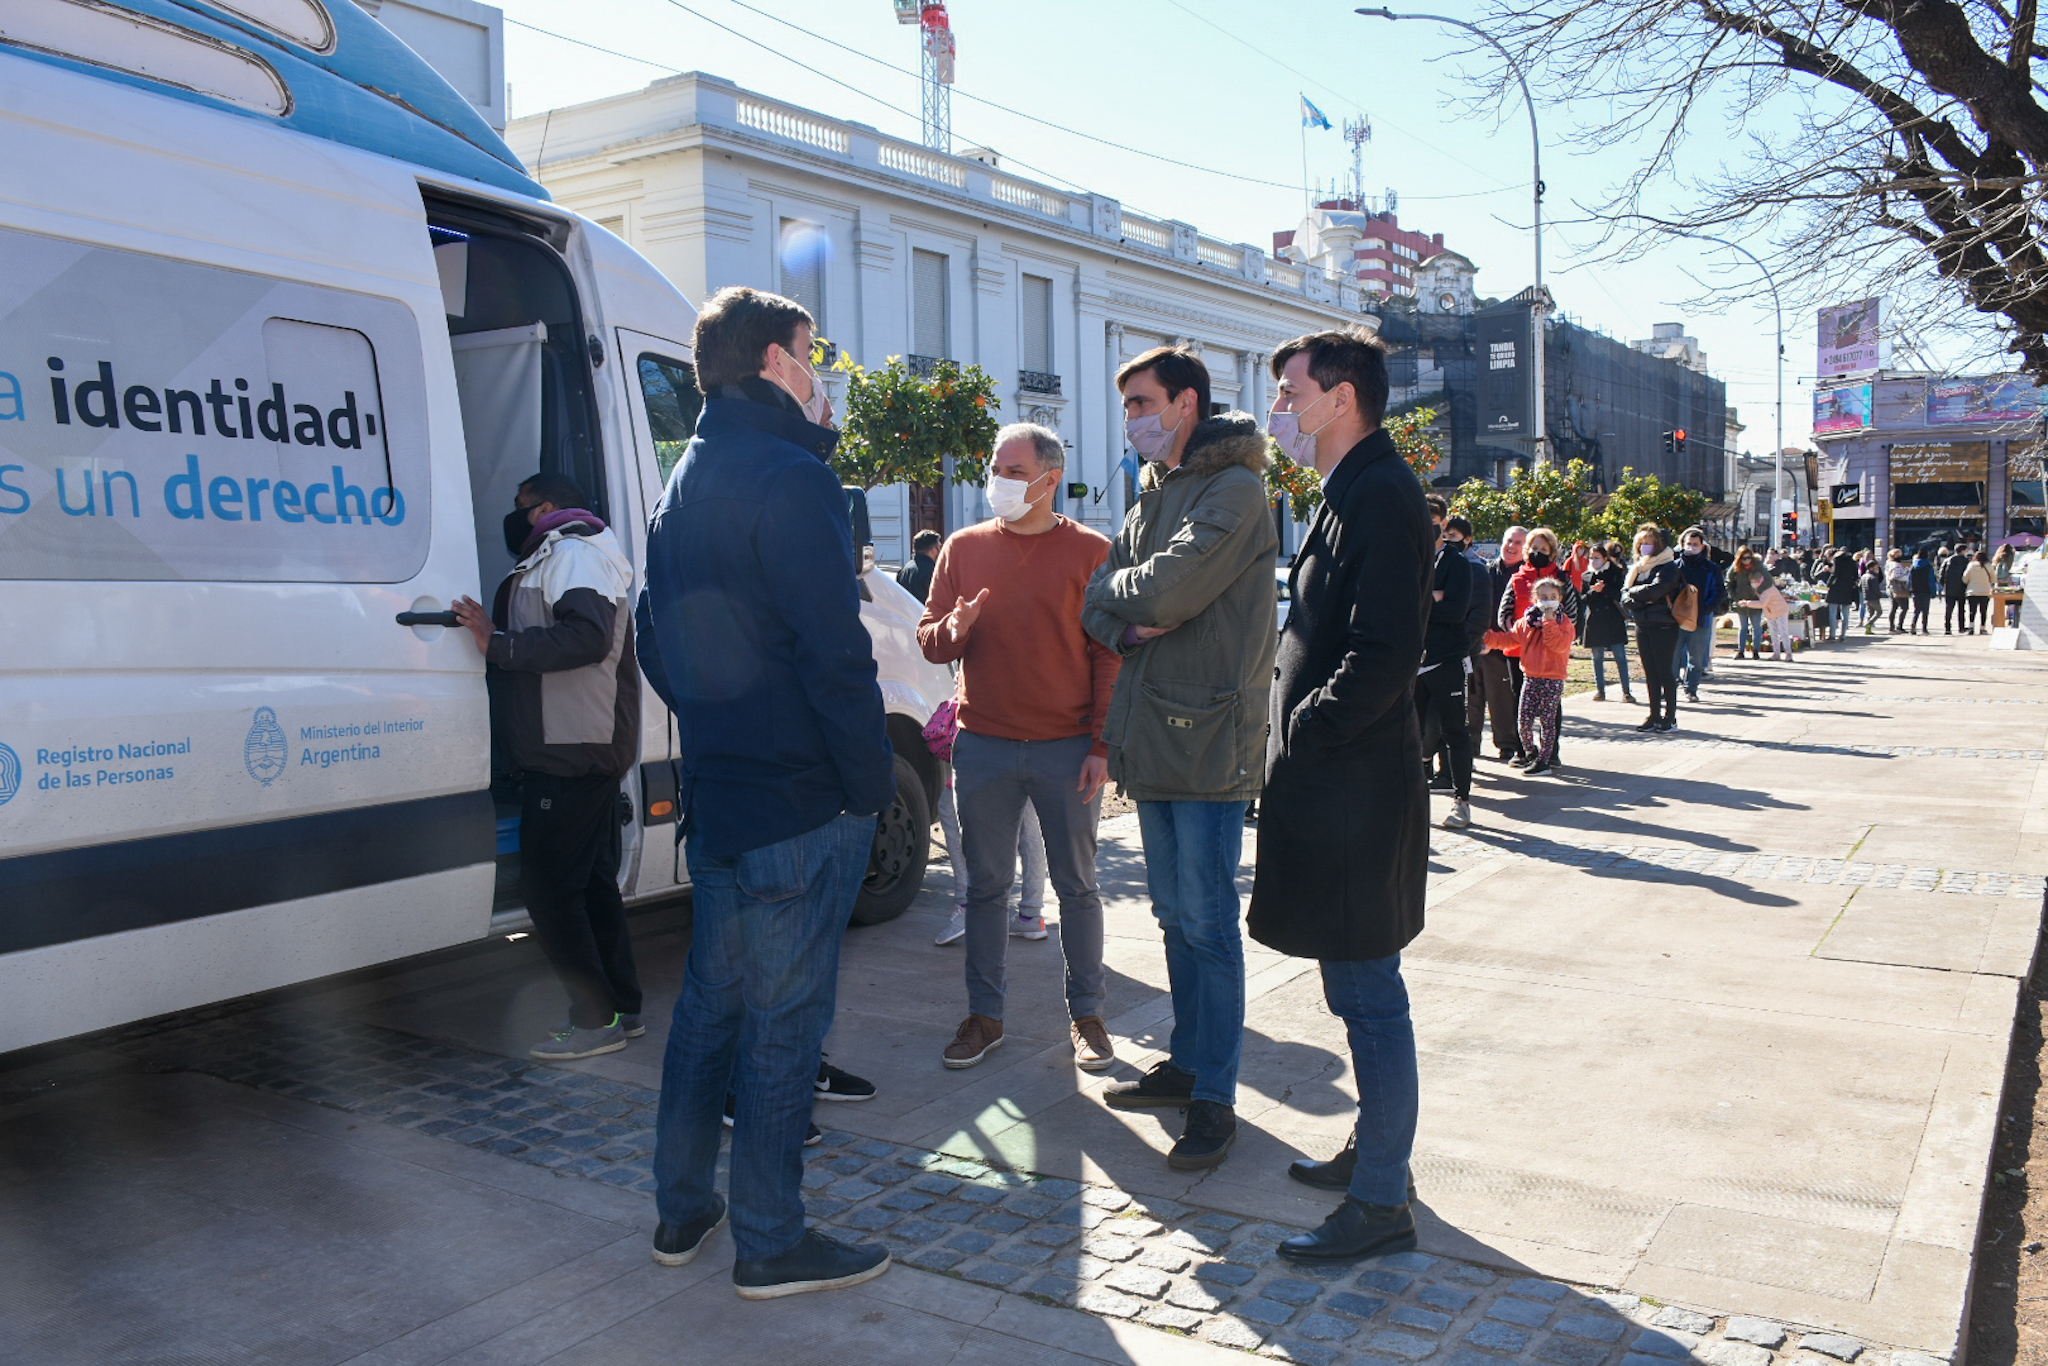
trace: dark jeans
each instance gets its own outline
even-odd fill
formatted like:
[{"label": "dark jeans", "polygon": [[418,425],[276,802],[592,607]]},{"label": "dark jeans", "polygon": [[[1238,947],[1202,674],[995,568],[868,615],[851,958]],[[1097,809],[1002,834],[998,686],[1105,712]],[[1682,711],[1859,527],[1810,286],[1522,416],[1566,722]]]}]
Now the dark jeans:
[{"label": "dark jeans", "polygon": [[1968,622],[1964,596],[1959,593],[1944,593],[1944,633],[1951,633],[1954,628],[1961,627],[1967,628]]},{"label": "dark jeans", "polygon": [[1675,623],[1638,625],[1638,648],[1641,655],[1650,711],[1653,716],[1675,718],[1677,685],[1675,663],[1680,631]]},{"label": "dark jeans", "polygon": [[1440,745],[1446,751],[1455,801],[1469,801],[1473,767],[1473,741],[1467,726],[1467,683],[1463,659],[1450,659],[1419,675],[1416,685],[1416,702],[1422,725],[1425,756],[1434,756]]},{"label": "dark jeans", "polygon": [[1674,660],[1674,673],[1682,672],[1684,687],[1688,693],[1697,692],[1701,679],[1711,665],[1715,636],[1714,616],[1702,608],[1698,626],[1689,632],[1680,628],[1677,646],[1678,655]]},{"label": "dark jeans", "polygon": [[1138,801],[1151,908],[1162,929],[1174,1017],[1168,1055],[1175,1066],[1195,1077],[1192,1097],[1234,1106],[1243,1035],[1246,995],[1240,900],[1236,882],[1240,862],[1246,801]]},{"label": "dark jeans", "polygon": [[1893,596],[1890,600],[1890,608],[1888,624],[1888,630],[1895,633],[1903,630],[1910,602],[1909,597]]},{"label": "dark jeans", "polygon": [[1048,872],[1060,906],[1059,942],[1065,961],[1067,1002],[1072,1019],[1101,1014],[1104,999],[1103,916],[1096,871],[1097,831],[1102,795],[1083,804],[1076,786],[1094,740],[1088,735],[1045,741],[1020,741],[983,736],[963,729],[956,736],[954,754],[955,793],[966,876],[965,972],[970,1012],[1003,1020],[1010,918],[1005,899],[1016,877],[1018,843],[1025,802],[1036,810],[1046,849]]},{"label": "dark jeans", "polygon": [[1990,598],[1984,595],[1973,595],[1966,598],[1969,629],[1980,631],[1989,630],[1988,618]]},{"label": "dark jeans", "polygon": [[1348,1194],[1367,1204],[1394,1206],[1406,1204],[1409,1169],[1419,1112],[1419,1081],[1415,1037],[1398,954],[1379,959],[1350,961],[1324,960],[1320,963],[1327,1005],[1346,1025],[1359,1097],[1356,1133],[1356,1164]]},{"label": "dark jeans", "polygon": [[805,1232],[801,1185],[803,1144],[812,1109],[823,1041],[834,1019],[840,947],[873,845],[876,817],[842,815],[814,831],[732,857],[708,856],[694,835],[686,843],[693,909],[691,946],[664,1059],[653,1170],[660,1220],[678,1226],[711,1209],[725,1097],[736,1098],[730,1181],[731,1224],[737,1256],[745,1261],[773,1257],[791,1249]]},{"label": "dark jeans", "polygon": [[1518,715],[1521,669],[1520,660],[1496,651],[1485,651],[1477,659],[1473,695],[1468,704],[1468,723],[1475,751],[1483,736],[1481,710],[1490,711],[1493,742],[1498,753],[1511,754],[1519,748]]},{"label": "dark jeans", "polygon": [[1924,633],[1928,626],[1931,599],[1929,595],[1915,594],[1912,600],[1912,627]]},{"label": "dark jeans", "polygon": [[540,946],[570,996],[570,1024],[587,1029],[607,1025],[615,1013],[635,1014],[641,1011],[642,997],[617,879],[622,857],[618,778],[609,776],[567,778],[529,772],[524,776],[520,836],[520,885]]}]

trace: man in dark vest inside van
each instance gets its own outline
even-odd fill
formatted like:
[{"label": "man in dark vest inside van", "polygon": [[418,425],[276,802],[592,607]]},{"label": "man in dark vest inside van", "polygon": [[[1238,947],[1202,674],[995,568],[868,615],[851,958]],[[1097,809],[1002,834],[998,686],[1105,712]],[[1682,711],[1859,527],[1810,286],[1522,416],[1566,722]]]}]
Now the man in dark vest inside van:
[{"label": "man in dark vest inside van", "polygon": [[486,658],[495,754],[521,774],[520,883],[537,939],[571,998],[567,1021],[529,1052],[541,1061],[568,1061],[621,1050],[641,1033],[642,998],[618,882],[622,850],[619,783],[636,758],[640,699],[634,659],[630,562],[575,480],[545,471],[523,481],[505,521],[505,544],[518,562],[498,589],[490,615],[474,600],[460,597],[453,608]]}]

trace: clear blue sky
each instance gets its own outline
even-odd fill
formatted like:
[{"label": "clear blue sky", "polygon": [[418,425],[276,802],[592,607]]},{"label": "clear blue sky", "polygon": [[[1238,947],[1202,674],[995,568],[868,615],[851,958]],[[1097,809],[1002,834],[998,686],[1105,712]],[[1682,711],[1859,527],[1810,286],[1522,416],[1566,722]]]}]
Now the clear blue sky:
[{"label": "clear blue sky", "polygon": [[[1264,245],[1302,216],[1301,92],[1337,125],[1364,112],[1374,125],[1363,168],[1368,195],[1398,192],[1402,226],[1434,233],[1478,263],[1481,293],[1506,297],[1531,282],[1528,125],[1519,101],[1500,120],[1460,113],[1453,102],[1470,91],[1461,75],[1486,73],[1479,58],[1451,58],[1466,37],[1448,26],[1357,17],[1347,4],[1305,0],[959,0],[949,7],[960,53],[953,113],[956,144],[992,146],[1012,170],[1116,197],[1135,211],[1188,221],[1212,236]],[[710,71],[767,95],[918,139],[917,29],[897,26],[888,0],[724,0],[684,0],[702,19],[669,0],[498,0],[507,15],[506,54],[514,117],[637,88],[673,69]],[[1573,249],[1583,230],[1546,231],[1546,277],[1561,309],[1625,341],[1649,336],[1652,322],[1685,321],[1748,427],[1740,445],[1761,455],[1771,448],[1775,342],[1769,309],[1739,304],[1716,316],[1682,313],[1675,305],[1718,269],[1754,273],[1730,253],[1687,243],[1626,267],[1585,266]],[[1632,168],[1637,150],[1624,146],[1575,157],[1563,147],[1564,115],[1544,108],[1547,214],[1575,218],[1574,200],[1593,203]],[[1814,321],[1806,311],[1786,318],[1786,443],[1803,443],[1811,428]],[[970,94],[1141,150],[1277,185],[1262,186],[1147,159],[978,105]],[[1349,149],[1337,132],[1308,132],[1308,174],[1324,183],[1349,171]],[[528,24],[645,60],[606,55],[521,27]],[[1466,0],[1438,0],[1424,8],[1469,16]],[[820,40],[829,39],[903,69],[898,73]],[[775,54],[785,54],[857,89],[833,84]],[[770,53],[706,21],[711,20],[770,45]]]}]

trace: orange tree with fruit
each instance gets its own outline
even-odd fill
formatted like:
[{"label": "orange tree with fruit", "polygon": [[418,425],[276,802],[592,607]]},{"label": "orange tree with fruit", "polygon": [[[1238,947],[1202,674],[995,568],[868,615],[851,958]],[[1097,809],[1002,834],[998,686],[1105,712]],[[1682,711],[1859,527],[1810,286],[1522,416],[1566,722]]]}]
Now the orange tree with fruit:
[{"label": "orange tree with fruit", "polygon": [[[830,365],[831,371],[847,376],[845,402],[837,417],[841,437],[830,464],[844,484],[867,489],[899,482],[931,486],[947,481],[976,485],[982,481],[998,426],[995,414],[1000,408],[993,378],[979,367],[941,360],[926,375],[917,374],[898,356],[889,357],[882,367],[869,370],[842,353]],[[820,339],[813,344],[813,365],[824,365],[833,353],[830,343]]]}]

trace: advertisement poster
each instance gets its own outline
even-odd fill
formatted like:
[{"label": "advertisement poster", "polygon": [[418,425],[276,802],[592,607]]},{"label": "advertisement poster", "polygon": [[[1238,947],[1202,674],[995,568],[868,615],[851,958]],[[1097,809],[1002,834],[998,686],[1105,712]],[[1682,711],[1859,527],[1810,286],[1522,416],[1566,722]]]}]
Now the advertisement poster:
[{"label": "advertisement poster", "polygon": [[2042,391],[2034,383],[2018,377],[2003,376],[1938,382],[1929,386],[1926,404],[1926,424],[1932,426],[2031,420],[2039,416],[2043,408]]},{"label": "advertisement poster", "polygon": [[1868,383],[1815,392],[1813,430],[1816,436],[1868,430],[1871,426],[1872,386]]},{"label": "advertisement poster", "polygon": [[1525,362],[1530,330],[1528,309],[1512,308],[1480,313],[1475,320],[1478,369],[1479,431],[1482,438],[1519,438],[1530,434],[1529,387]]},{"label": "advertisement poster", "polygon": [[1886,362],[1883,328],[1884,299],[1878,298],[1824,308],[1818,314],[1818,375],[1823,376],[1859,373],[1881,368]]}]

